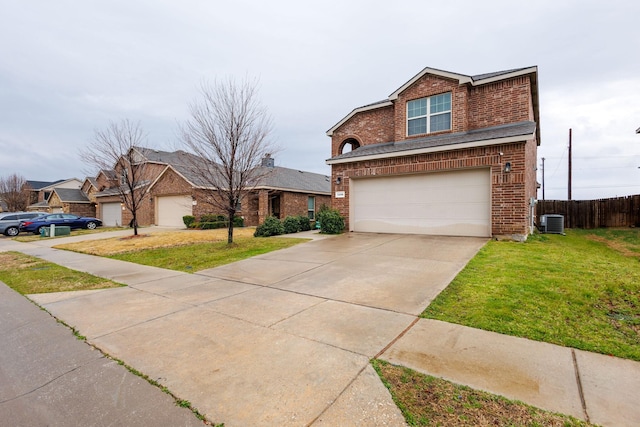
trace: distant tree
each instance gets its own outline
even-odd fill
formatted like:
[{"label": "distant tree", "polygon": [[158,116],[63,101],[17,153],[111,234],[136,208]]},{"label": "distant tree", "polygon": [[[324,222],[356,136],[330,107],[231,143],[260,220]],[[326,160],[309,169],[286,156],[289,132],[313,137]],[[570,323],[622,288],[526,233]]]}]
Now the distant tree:
[{"label": "distant tree", "polygon": [[[232,79],[224,81],[217,81],[212,85],[205,83],[201,85],[199,98],[190,104],[190,118],[180,127],[181,141],[185,149],[196,155],[190,159],[198,159],[190,163],[191,170],[202,182],[202,190],[209,204],[225,212],[230,219],[234,217],[242,197],[256,187],[267,168],[260,168],[262,159],[276,150],[269,138],[272,126],[270,117],[258,98],[256,81],[245,80],[239,83]],[[228,243],[233,243],[233,221],[229,220]]]},{"label": "distant tree", "polygon": [[6,203],[8,211],[24,211],[29,204],[30,198],[29,190],[26,186],[27,182],[25,178],[15,173],[7,176],[0,177],[0,200],[2,200]]},{"label": "distant tree", "polygon": [[146,186],[150,183],[146,178],[145,170],[147,163],[138,149],[143,146],[146,136],[141,127],[139,122],[134,123],[125,119],[118,122],[110,122],[106,128],[94,130],[94,137],[81,152],[81,158],[93,172],[94,177],[101,170],[113,170],[117,176],[118,182],[116,188],[124,206],[132,215],[131,225],[134,230],[134,235],[138,235],[138,212],[143,201],[147,197]]}]

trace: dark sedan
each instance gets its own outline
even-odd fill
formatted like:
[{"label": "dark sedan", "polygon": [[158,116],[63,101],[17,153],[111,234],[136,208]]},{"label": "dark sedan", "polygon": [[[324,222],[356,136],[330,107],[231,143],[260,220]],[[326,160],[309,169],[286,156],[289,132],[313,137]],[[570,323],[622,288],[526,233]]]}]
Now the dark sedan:
[{"label": "dark sedan", "polygon": [[32,232],[35,234],[40,234],[40,229],[44,227],[48,227],[53,224],[57,226],[68,226],[72,229],[77,229],[81,228],[92,229],[102,225],[102,221],[96,218],[90,217],[83,217],[71,214],[50,214],[29,220],[23,221],[20,225],[20,231]]}]

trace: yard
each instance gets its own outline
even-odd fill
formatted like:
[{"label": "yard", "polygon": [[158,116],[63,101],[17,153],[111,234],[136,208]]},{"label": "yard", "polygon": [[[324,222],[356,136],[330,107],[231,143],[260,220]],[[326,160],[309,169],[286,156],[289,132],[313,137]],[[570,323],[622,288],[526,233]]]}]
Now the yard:
[{"label": "yard", "polygon": [[599,229],[595,230],[568,230],[566,235],[532,235],[526,243],[490,241],[442,293],[432,303],[421,316],[497,332],[640,361],[640,234],[638,229]]},{"label": "yard", "polygon": [[195,272],[203,269],[212,268],[258,255],[292,246],[308,240],[297,238],[275,238],[269,239],[253,237],[254,228],[239,228],[234,230],[234,244],[227,245],[227,229],[173,231],[142,234],[136,237],[132,236],[110,238],[97,241],[87,241],[57,245],[55,248],[68,250],[112,258],[135,263],[187,272]]},{"label": "yard", "polygon": [[[424,312],[422,316],[508,334],[640,361],[640,235],[637,229],[568,230],[566,235],[534,235],[525,243],[490,241],[456,278]],[[467,425],[577,426],[589,424],[560,415],[551,414],[523,404],[454,384],[374,359],[373,364],[411,425]],[[278,238],[258,239],[251,237],[253,230],[236,230],[236,244],[226,246],[226,230],[170,232],[61,245],[56,247],[184,271],[195,271],[299,243],[301,239]],[[0,269],[0,279],[11,285],[7,270],[22,269],[21,283],[29,283],[33,277],[46,282],[54,266],[14,254],[5,254],[16,259],[7,258]],[[73,284],[82,281],[62,271],[57,282],[20,292],[27,293],[74,289]],[[98,287],[87,277],[87,289]]]}]

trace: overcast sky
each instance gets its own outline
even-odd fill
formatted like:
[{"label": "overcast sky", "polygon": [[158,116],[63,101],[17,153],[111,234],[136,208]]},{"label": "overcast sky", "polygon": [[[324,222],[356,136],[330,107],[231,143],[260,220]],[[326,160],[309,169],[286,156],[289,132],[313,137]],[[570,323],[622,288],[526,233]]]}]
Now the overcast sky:
[{"label": "overcast sky", "polygon": [[640,4],[637,0],[579,1],[450,1],[446,2],[373,0],[304,2],[300,1],[120,1],[0,1],[0,176],[16,172],[28,179],[45,181],[74,177],[84,179],[87,169],[76,153],[93,137],[94,129],[125,118],[139,122],[148,134],[147,147],[173,150],[177,140],[177,124],[186,119],[201,82],[230,77],[258,77],[261,98],[274,120],[273,140],[281,147],[275,165],[329,174],[330,139],[325,132],[355,107],[384,99],[425,67],[430,67],[470,75],[537,65],[539,70],[541,145],[537,156],[545,158],[545,199],[567,199],[567,132],[573,128],[573,199],[585,199],[640,194],[640,119]]}]

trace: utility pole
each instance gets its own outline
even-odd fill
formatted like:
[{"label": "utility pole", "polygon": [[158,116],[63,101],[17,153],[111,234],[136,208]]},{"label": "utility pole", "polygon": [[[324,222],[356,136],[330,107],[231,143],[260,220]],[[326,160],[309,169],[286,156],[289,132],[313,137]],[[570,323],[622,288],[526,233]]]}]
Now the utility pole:
[{"label": "utility pole", "polygon": [[542,167],[541,165],[542,173],[542,199],[544,202],[545,198],[545,171],[544,167],[545,159],[546,158],[542,157]]},{"label": "utility pole", "polygon": [[569,136],[568,159],[568,200],[571,201],[572,199],[572,130],[570,127],[569,132]]}]

